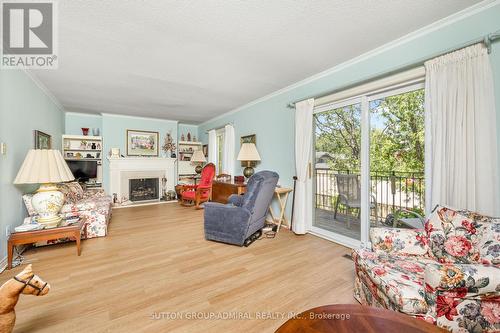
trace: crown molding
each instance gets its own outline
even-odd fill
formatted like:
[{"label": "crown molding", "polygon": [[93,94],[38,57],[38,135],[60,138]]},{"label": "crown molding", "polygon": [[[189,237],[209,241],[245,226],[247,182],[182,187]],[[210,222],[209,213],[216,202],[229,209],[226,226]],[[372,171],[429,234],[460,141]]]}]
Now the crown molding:
[{"label": "crown molding", "polygon": [[212,122],[236,113],[277,96],[335,73],[387,51],[412,41],[440,29],[487,10],[500,4],[500,0],[485,0],[432,23],[385,44],[360,55],[342,63],[297,82],[252,101],[234,109],[217,116],[199,124],[200,128]]},{"label": "crown molding", "polygon": [[110,117],[114,117],[127,118],[136,119],[151,120],[165,122],[174,123],[178,124],[179,122],[180,121],[167,119],[139,116],[127,115],[108,113],[99,113],[103,116]]},{"label": "crown molding", "polygon": [[76,115],[81,116],[96,117],[100,117],[103,116],[99,113],[88,113],[72,111],[65,111],[65,114]]},{"label": "crown molding", "polygon": [[200,126],[196,124],[182,123],[176,120],[157,118],[140,116],[126,115],[119,114],[103,113],[90,113],[71,111],[65,111],[65,114],[70,115],[76,115],[86,117],[101,117],[105,115],[107,116],[116,117],[120,117],[133,118],[137,119],[137,118],[145,120],[151,120],[169,122],[174,122],[178,124],[179,125],[196,127]]},{"label": "crown molding", "polygon": [[57,108],[64,112],[64,108],[62,104],[38,78],[30,70],[26,69],[19,69],[21,70],[30,78],[47,97],[55,104]]}]

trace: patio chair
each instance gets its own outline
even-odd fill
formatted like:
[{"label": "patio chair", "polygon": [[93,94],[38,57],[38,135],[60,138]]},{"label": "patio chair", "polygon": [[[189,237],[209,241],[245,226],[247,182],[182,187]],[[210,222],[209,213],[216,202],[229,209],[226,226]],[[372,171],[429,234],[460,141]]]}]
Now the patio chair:
[{"label": "patio chair", "polygon": [[[336,204],[335,203],[334,219],[337,219],[338,205],[342,204],[347,207],[347,225],[350,230],[351,227],[351,215],[349,211],[351,209],[358,209],[358,219],[359,219],[361,208],[361,188],[359,180],[359,176],[355,174],[337,174],[336,179],[338,194]],[[377,226],[378,224],[378,219],[377,204],[376,199],[372,194],[371,196],[370,209],[375,209],[375,220]]]}]

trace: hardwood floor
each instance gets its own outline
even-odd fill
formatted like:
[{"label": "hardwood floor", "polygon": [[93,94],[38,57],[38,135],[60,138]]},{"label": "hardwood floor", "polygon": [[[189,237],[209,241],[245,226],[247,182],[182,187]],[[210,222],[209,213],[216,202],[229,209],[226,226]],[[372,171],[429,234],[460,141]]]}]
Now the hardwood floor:
[{"label": "hardwood floor", "polygon": [[[286,319],[281,314],[298,313],[315,306],[337,303],[356,303],[352,296],[353,276],[353,263],[342,256],[351,250],[311,235],[297,236],[283,229],[275,239],[260,239],[247,248],[206,241],[203,235],[203,211],[171,204],[114,209],[108,237],[83,240],[81,257],[76,256],[74,243],[63,244],[28,250],[25,254],[26,263],[32,263],[34,271],[52,286],[48,295],[40,297],[22,295],[16,308],[17,316],[15,332],[274,332]],[[17,267],[0,275],[0,284],[17,273],[23,268]],[[219,319],[205,318],[216,315]],[[269,319],[255,318],[259,315]]]}]

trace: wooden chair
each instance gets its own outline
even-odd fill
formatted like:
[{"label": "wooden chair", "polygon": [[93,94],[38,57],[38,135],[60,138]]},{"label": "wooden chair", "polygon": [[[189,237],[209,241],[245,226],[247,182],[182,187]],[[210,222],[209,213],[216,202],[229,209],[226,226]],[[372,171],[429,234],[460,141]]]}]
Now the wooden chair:
[{"label": "wooden chair", "polygon": [[200,204],[209,200],[210,200],[212,191],[212,185],[215,174],[215,165],[212,163],[208,163],[210,164],[205,165],[201,173],[200,183],[196,185],[183,185],[180,190],[181,198],[181,205],[186,206],[190,206],[194,204],[196,209],[201,209]]}]

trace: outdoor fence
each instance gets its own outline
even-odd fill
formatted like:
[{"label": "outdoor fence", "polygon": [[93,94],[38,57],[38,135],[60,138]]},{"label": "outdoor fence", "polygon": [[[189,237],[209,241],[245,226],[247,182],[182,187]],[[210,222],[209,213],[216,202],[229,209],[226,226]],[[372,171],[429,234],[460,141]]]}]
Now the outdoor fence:
[{"label": "outdoor fence", "polygon": [[[415,211],[422,214],[424,210],[425,179],[423,172],[373,171],[370,175],[370,191],[372,203],[377,205],[377,219],[384,220],[388,214],[393,212],[402,208]],[[316,180],[315,193],[316,201],[315,199],[316,208],[334,211],[339,193],[337,187],[336,174],[354,174],[360,177],[359,171],[322,169],[315,169]],[[347,214],[347,207],[339,204],[338,212],[342,214]],[[375,218],[375,210],[371,209],[370,217]]]}]

